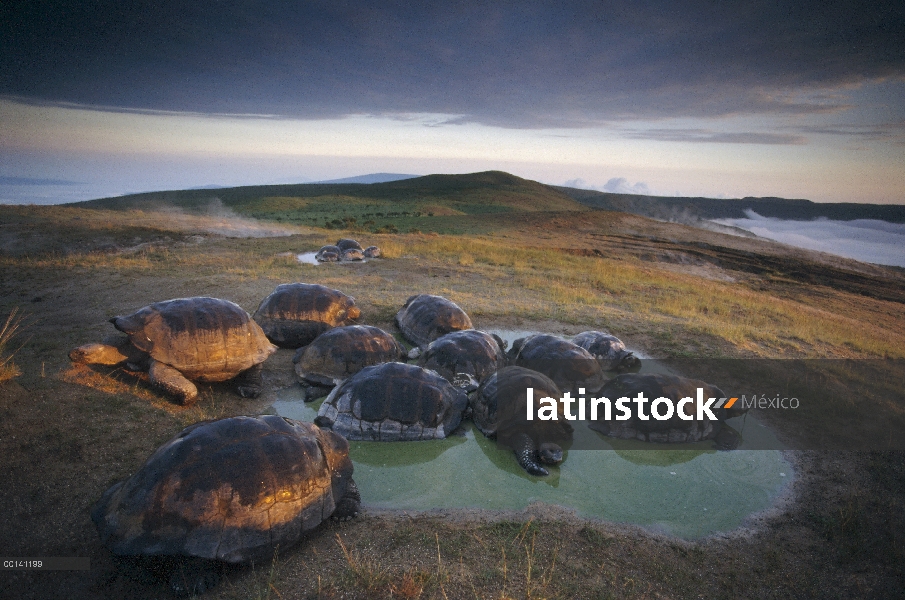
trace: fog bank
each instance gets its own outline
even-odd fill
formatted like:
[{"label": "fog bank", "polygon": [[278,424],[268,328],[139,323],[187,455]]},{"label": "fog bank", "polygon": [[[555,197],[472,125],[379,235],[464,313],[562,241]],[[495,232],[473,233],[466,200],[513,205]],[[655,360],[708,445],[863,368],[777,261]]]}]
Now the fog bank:
[{"label": "fog bank", "polygon": [[764,217],[750,210],[745,210],[746,218],[736,219],[718,219],[713,222],[743,229],[762,237],[798,247],[825,252],[870,263],[905,267],[905,224],[897,224],[878,220],[862,219],[850,221],[839,221],[824,219],[809,221],[795,221]]}]

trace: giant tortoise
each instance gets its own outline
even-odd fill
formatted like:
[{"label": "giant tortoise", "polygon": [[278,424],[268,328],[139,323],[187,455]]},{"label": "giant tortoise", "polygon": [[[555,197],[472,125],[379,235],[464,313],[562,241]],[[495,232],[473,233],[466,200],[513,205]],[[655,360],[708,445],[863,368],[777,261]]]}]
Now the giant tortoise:
[{"label": "giant tortoise", "polygon": [[148,305],[130,315],[111,318],[113,325],[129,337],[114,344],[87,344],[72,350],[69,355],[72,361],[79,363],[113,365],[125,363],[131,368],[148,370],[150,381],[185,405],[197,399],[198,391],[193,381],[216,382],[236,378],[238,393],[244,397],[255,397],[262,392],[261,364],[278,349],[269,342],[262,330],[241,307],[227,300],[205,297],[193,297],[169,300]]},{"label": "giant tortoise", "polygon": [[[508,366],[497,371],[486,378],[470,401],[474,423],[484,435],[513,450],[519,465],[532,475],[545,476],[550,473],[538,463],[557,464],[563,461],[563,450],[559,444],[572,439],[573,428],[566,418],[559,400],[561,396],[560,390],[550,378],[538,372],[520,366]],[[556,419],[542,420],[538,418],[542,398],[551,398],[556,402],[555,413]],[[529,387],[533,390],[533,403],[529,406],[534,418],[529,421],[527,417]]]},{"label": "giant tortoise", "polygon": [[625,344],[618,338],[608,333],[597,331],[587,331],[579,334],[573,338],[572,342],[586,350],[595,357],[603,370],[608,371],[627,371],[640,369],[641,362],[631,351],[627,350]]},{"label": "giant tortoise", "polygon": [[341,260],[342,256],[342,251],[337,246],[331,245],[321,247],[315,255],[315,259],[320,262],[335,262]]},{"label": "giant tortoise", "polygon": [[335,387],[321,405],[314,423],[333,430],[351,440],[384,441],[399,441],[441,439],[449,435],[460,424],[468,399],[464,390],[453,385],[435,372],[414,365],[393,362],[364,368]]},{"label": "giant tortoise", "polygon": [[515,340],[508,354],[511,364],[528,368],[543,373],[552,379],[560,390],[580,395],[596,392],[606,380],[600,365],[588,351],[573,343],[554,335],[544,334],[537,334]]},{"label": "giant tortoise", "polygon": [[166,577],[176,595],[199,594],[216,582],[218,570],[225,564],[260,563],[271,559],[278,546],[281,550],[299,541],[303,534],[329,517],[350,518],[358,512],[360,497],[352,477],[353,466],[348,454],[348,442],[339,435],[311,424],[272,415],[234,417],[192,424],[156,450],[135,474],[109,488],[90,512],[103,544],[125,565]]},{"label": "giant tortoise", "polygon": [[299,349],[295,361],[295,371],[306,395],[305,400],[311,400],[327,393],[338,383],[368,366],[405,359],[405,349],[392,335],[376,327],[367,325],[350,325],[329,330],[317,337],[311,344]]},{"label": "giant tortoise", "polygon": [[418,365],[435,371],[451,382],[458,384],[462,381],[456,375],[470,375],[478,384],[497,369],[507,366],[507,358],[505,352],[505,342],[497,336],[473,329],[447,333],[431,342],[417,360]]},{"label": "giant tortoise", "polygon": [[307,345],[322,333],[333,327],[353,324],[360,315],[360,310],[356,307],[354,298],[346,295],[339,291],[317,284],[299,283],[279,284],[275,290],[262,301],[253,318],[260,324],[268,338],[280,347],[295,348]]},{"label": "giant tortoise", "polygon": [[[405,338],[420,348],[424,348],[431,342],[443,335],[455,331],[473,329],[472,322],[466,313],[455,303],[441,296],[426,294],[420,294],[409,297],[404,306],[396,313],[395,320],[400,330]],[[417,352],[410,357],[416,358]]]},{"label": "giant tortoise", "polygon": [[[703,413],[704,419],[697,420],[697,405],[699,393],[705,403],[711,397],[718,401],[727,396],[721,389],[705,382],[674,375],[627,373],[619,375],[606,383],[596,395],[610,401],[611,410],[610,419],[606,419],[605,405],[601,404],[596,419],[589,419],[589,427],[611,437],[656,442],[683,443],[713,439],[717,448],[723,450],[735,449],[740,442],[740,434],[723,421],[741,415],[746,411],[739,408],[712,408],[711,411],[718,420],[712,421]],[[624,404],[631,408],[631,418],[620,421],[615,404],[620,398],[628,398],[630,402]],[[653,404],[659,398],[667,398],[673,408],[673,414],[664,420],[656,417],[650,412],[655,409],[658,415],[666,416],[668,411],[665,403]],[[647,419],[638,415],[638,403],[633,400],[643,393],[645,401],[640,403]],[[678,414],[679,403],[684,397],[693,400],[680,407],[685,419]]]}]

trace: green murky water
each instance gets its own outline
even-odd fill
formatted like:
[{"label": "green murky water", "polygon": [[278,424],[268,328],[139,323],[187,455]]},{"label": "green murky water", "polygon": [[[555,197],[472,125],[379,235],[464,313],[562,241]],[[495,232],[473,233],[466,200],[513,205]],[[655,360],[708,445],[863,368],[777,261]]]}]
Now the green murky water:
[{"label": "green murky water", "polygon": [[[608,438],[587,428],[584,423],[577,422],[573,446],[600,448],[589,450],[567,450],[563,464],[550,468],[549,478],[530,477],[516,462],[513,451],[485,438],[470,422],[464,423],[465,435],[427,442],[350,442],[350,452],[355,468],[355,478],[366,507],[421,510],[444,508],[469,508],[499,510],[520,510],[537,501],[574,509],[579,516],[638,525],[683,538],[691,539],[738,528],[749,515],[768,509],[792,478],[792,466],[781,457],[780,446],[768,429],[746,416],[728,422],[744,434],[740,449],[726,453],[713,450],[711,442],[667,446]],[[321,401],[307,404],[300,400],[298,386],[282,390],[273,407],[278,415],[305,421],[313,421]],[[508,341],[533,332],[495,331]],[[771,448],[775,450],[745,450],[746,447]],[[650,363],[643,371],[652,373],[655,367]]]},{"label": "green murky water", "polygon": [[[683,445],[681,449],[637,449],[651,446],[640,442],[606,439],[612,450],[567,450],[565,461],[558,467],[551,467],[549,478],[531,477],[518,466],[512,451],[498,446],[466,422],[466,436],[426,442],[351,442],[351,455],[355,468],[355,478],[365,504],[370,507],[421,510],[442,508],[521,509],[536,501],[572,508],[581,516],[640,525],[683,538],[695,538],[736,528],[751,514],[768,508],[791,478],[791,467],[776,450],[743,450],[719,453],[708,448],[710,443]],[[311,422],[321,401],[307,405],[297,398],[298,388],[287,388],[273,407],[278,415]],[[601,436],[580,426],[575,434]],[[749,418],[745,432],[752,427]]]}]

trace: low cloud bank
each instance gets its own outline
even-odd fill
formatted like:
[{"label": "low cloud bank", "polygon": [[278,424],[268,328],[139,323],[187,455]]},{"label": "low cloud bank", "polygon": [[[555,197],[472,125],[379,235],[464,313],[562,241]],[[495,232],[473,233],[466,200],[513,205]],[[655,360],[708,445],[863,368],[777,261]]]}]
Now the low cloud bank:
[{"label": "low cloud bank", "polygon": [[764,217],[751,210],[745,210],[746,218],[714,220],[719,224],[737,227],[763,237],[801,248],[825,252],[870,263],[905,267],[905,254],[901,251],[905,246],[905,224],[890,223],[885,221],[865,219],[842,221],[819,219],[811,221],[796,221]]},{"label": "low cloud bank", "polygon": [[615,177],[610,179],[602,186],[593,185],[580,178],[573,179],[565,182],[563,186],[581,189],[587,189],[612,193],[643,195],[652,195],[652,192],[646,183],[642,182],[637,182],[631,185],[625,177]]}]

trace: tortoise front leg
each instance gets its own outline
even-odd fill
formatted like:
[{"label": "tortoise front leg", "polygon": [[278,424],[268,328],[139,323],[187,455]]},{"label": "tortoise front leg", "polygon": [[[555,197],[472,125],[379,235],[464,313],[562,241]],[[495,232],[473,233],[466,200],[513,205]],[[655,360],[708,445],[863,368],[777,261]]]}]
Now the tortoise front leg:
[{"label": "tortoise front leg", "polygon": [[333,520],[344,521],[354,518],[359,513],[361,500],[360,493],[354,480],[350,479],[347,486],[344,496],[336,503],[336,507],[331,517]]},{"label": "tortoise front leg", "polygon": [[195,401],[198,395],[197,387],[180,372],[173,367],[152,359],[149,370],[149,376],[152,384],[161,388],[169,394],[175,397],[179,403],[185,405],[190,404]]},{"label": "tortoise front leg", "polygon": [[518,464],[530,474],[537,476],[546,476],[550,473],[537,462],[537,448],[535,443],[531,436],[526,433],[521,433],[513,439],[513,449],[515,453]]}]

